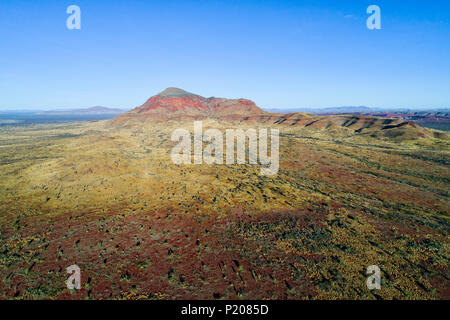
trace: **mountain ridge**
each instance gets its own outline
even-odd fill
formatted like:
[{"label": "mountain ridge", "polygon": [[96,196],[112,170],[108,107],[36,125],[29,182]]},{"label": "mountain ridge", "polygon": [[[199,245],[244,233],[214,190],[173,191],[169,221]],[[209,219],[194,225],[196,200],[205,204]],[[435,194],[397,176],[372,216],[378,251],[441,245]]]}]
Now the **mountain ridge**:
[{"label": "mountain ridge", "polygon": [[210,119],[218,121],[263,126],[279,126],[287,128],[304,128],[333,132],[330,134],[347,136],[355,134],[369,135],[374,138],[384,138],[398,141],[409,140],[416,140],[422,138],[447,138],[447,134],[440,134],[424,128],[415,123],[396,118],[385,118],[359,114],[316,115],[302,112],[284,113],[272,113],[259,108],[253,101],[246,99],[231,99],[211,97],[207,98],[174,87],[170,87],[151,97],[142,105],[111,120],[110,125],[114,127],[128,127],[141,126],[146,123],[169,121],[178,121],[178,122]]}]

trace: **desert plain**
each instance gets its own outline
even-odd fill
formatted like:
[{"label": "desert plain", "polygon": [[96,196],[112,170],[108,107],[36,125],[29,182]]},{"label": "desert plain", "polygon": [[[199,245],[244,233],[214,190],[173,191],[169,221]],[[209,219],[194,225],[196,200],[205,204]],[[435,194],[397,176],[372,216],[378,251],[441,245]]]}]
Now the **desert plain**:
[{"label": "desert plain", "polygon": [[[449,161],[450,145],[448,134],[409,123],[373,117],[259,114],[246,102],[223,114],[209,112],[203,119],[204,128],[272,128],[280,131],[279,172],[272,176],[261,175],[260,166],[247,164],[177,165],[171,159],[171,134],[177,127],[192,130],[197,111],[189,113],[179,109],[178,99],[189,99],[197,104],[200,98],[173,91],[159,96],[158,107],[145,105],[114,120],[0,127],[0,299],[449,299],[449,193],[450,178]],[[382,271],[381,290],[368,290],[366,268],[371,265],[378,265]],[[81,290],[66,289],[67,267],[75,264],[81,268]],[[207,100],[224,110],[230,106],[229,102]],[[162,115],[158,110],[169,104],[174,108]],[[235,112],[240,106],[246,112]]]}]

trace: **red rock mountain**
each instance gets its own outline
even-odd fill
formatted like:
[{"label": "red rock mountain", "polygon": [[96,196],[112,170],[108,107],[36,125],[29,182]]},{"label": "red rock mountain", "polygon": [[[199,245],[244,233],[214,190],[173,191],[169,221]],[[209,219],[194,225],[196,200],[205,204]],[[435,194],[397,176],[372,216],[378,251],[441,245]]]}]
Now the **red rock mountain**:
[{"label": "red rock mountain", "polygon": [[143,105],[117,117],[114,121],[115,124],[119,124],[129,122],[129,120],[148,121],[201,119],[208,118],[218,118],[228,120],[238,120],[249,117],[256,117],[270,114],[257,107],[253,101],[245,99],[206,98],[177,88],[169,88],[158,94],[148,99]]}]

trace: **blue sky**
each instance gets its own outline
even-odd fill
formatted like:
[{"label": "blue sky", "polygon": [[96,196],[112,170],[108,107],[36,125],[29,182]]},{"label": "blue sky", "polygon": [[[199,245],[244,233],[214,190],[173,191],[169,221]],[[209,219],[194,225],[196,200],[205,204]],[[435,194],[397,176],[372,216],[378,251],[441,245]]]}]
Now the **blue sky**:
[{"label": "blue sky", "polygon": [[[322,107],[349,105],[364,105],[378,107],[406,107],[413,108],[450,107],[450,1],[355,0],[261,1],[162,1],[42,0],[38,1],[0,0],[0,109],[42,109],[102,106],[130,108],[140,105],[148,98],[168,87],[177,87],[205,96],[253,99],[260,107],[273,108]],[[71,4],[79,5],[82,15],[81,30],[67,30],[66,25],[66,8]],[[381,7],[382,30],[368,30],[366,9],[371,3]]]}]

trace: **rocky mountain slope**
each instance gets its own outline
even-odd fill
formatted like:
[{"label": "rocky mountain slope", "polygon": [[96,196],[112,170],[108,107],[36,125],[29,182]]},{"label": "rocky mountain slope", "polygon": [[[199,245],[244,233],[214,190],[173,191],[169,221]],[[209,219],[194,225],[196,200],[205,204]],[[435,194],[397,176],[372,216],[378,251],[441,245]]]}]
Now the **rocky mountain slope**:
[{"label": "rocky mountain slope", "polygon": [[140,107],[134,109],[127,113],[118,117],[114,120],[114,124],[119,125],[128,124],[134,121],[143,122],[150,121],[173,120],[184,120],[210,118],[243,119],[249,115],[256,116],[264,116],[269,114],[256,106],[254,102],[246,99],[241,99],[207,98],[175,88],[169,88],[149,99]]}]

